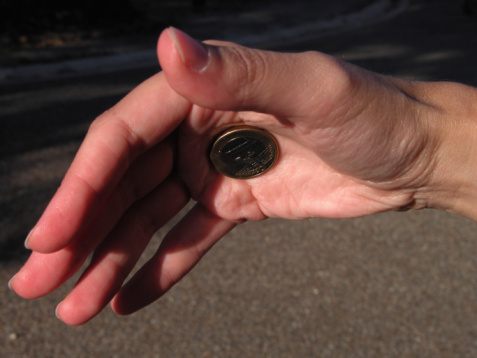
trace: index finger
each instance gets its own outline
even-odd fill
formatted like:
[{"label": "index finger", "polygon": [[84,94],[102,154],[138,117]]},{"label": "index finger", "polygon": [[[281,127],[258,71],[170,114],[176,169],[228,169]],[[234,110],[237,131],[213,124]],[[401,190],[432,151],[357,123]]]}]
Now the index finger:
[{"label": "index finger", "polygon": [[73,240],[76,233],[91,221],[103,200],[108,197],[132,161],[141,153],[156,145],[174,130],[185,117],[190,108],[191,104],[170,88],[163,74],[159,73],[142,83],[116,105],[96,119],[92,124],[71,166],[67,172],[59,188],[25,242],[26,247],[38,252],[47,253],[56,251],[64,247]]}]

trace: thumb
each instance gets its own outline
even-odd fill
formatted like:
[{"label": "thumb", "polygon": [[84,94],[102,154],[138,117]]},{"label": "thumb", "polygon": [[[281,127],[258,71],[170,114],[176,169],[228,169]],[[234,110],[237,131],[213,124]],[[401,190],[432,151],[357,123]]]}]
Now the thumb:
[{"label": "thumb", "polygon": [[161,34],[158,44],[158,55],[161,66],[169,84],[173,89],[193,103],[208,108],[222,110],[250,110],[272,114],[286,118],[309,116],[318,109],[322,113],[327,111],[326,107],[332,106],[337,101],[330,101],[343,89],[349,88],[350,77],[343,64],[331,57],[317,52],[310,52],[299,54],[290,54],[256,50],[229,43],[225,46],[214,46],[198,42],[179,30],[169,27]]}]

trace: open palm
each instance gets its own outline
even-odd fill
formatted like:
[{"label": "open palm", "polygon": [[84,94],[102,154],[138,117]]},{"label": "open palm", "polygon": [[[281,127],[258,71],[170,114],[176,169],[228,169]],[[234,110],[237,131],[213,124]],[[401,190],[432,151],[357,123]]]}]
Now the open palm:
[{"label": "open palm", "polygon": [[[252,50],[230,44],[214,42],[214,46],[204,47],[177,30],[168,29],[161,35],[158,50],[163,72],[146,81],[94,122],[61,186],[25,243],[34,251],[23,268],[9,284],[22,297],[31,298],[46,295],[61,285],[79,269],[90,253],[94,252],[92,261],[73,290],[57,309],[58,316],[68,324],[82,324],[98,313],[112,300],[113,309],[120,314],[128,314],[154,301],[185,275],[211,246],[237,224],[245,220],[261,220],[271,217],[294,219],[317,217],[355,217],[412,205],[414,192],[423,184],[427,159],[424,149],[428,147],[413,120],[413,113],[419,105],[393,83],[318,53],[282,54]],[[271,170],[256,178],[241,180],[225,177],[214,170],[207,155],[212,135],[218,128],[235,123],[265,128],[276,137],[280,150],[279,160]],[[128,283],[124,282],[154,233],[181,210],[191,198],[197,201],[195,207],[168,233],[157,253]]]}]

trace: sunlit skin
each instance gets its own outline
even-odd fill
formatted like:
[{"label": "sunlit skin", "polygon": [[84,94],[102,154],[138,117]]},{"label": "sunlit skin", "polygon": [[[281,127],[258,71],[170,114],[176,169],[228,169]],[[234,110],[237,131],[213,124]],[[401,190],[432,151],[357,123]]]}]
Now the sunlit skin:
[{"label": "sunlit skin", "polygon": [[[317,217],[338,218],[358,217],[385,211],[430,207],[449,210],[473,219],[477,217],[470,199],[474,192],[473,134],[475,130],[477,94],[473,88],[457,84],[408,82],[377,75],[317,52],[288,54],[253,50],[229,43],[210,41],[204,46],[178,30],[170,28],[161,34],[158,44],[158,56],[163,71],[142,83],[115,106],[94,121],[60,187],[26,241],[33,254],[10,283],[12,289],[24,298],[37,298],[52,292],[78,271],[90,253],[94,252],[92,261],[73,290],[57,307],[57,316],[69,325],[84,324],[110,303],[117,314],[130,314],[155,301],[185,275],[215,243],[238,224],[248,220],[263,220],[270,217],[297,219]],[[278,141],[280,156],[274,167],[262,176],[247,181],[224,177],[214,170],[209,161],[207,153],[213,133],[219,128],[236,123],[267,129]],[[155,232],[180,211],[191,198],[197,201],[195,207],[167,234],[155,256],[128,282],[124,282]]]}]

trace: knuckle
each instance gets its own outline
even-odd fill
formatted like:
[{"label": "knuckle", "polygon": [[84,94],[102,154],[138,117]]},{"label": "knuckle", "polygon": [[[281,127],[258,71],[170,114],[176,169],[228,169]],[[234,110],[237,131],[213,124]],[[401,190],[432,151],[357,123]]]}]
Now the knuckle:
[{"label": "knuckle", "polygon": [[334,92],[343,96],[347,96],[353,93],[358,89],[362,82],[361,79],[361,72],[357,71],[355,66],[344,62],[333,57],[328,56],[324,64],[326,66],[324,74],[327,76],[327,85],[332,88]]},{"label": "knuckle", "polygon": [[345,116],[350,110],[354,110],[355,95],[361,91],[363,83],[363,74],[353,66],[331,56],[318,52],[310,52],[302,53],[301,60],[308,64],[307,68],[309,69],[308,78],[309,88],[319,100],[312,102],[314,111],[316,111],[323,117],[335,118]]},{"label": "knuckle", "polygon": [[230,48],[235,60],[234,62],[239,69],[237,72],[237,78],[234,79],[237,86],[237,92],[241,98],[245,101],[259,92],[265,82],[265,78],[267,77],[268,61],[262,53],[261,51],[252,50],[245,48]]},{"label": "knuckle", "polygon": [[88,132],[90,133],[94,132],[102,127],[106,124],[110,122],[112,117],[114,116],[111,109],[109,109],[104,112],[91,122],[89,126]]}]

